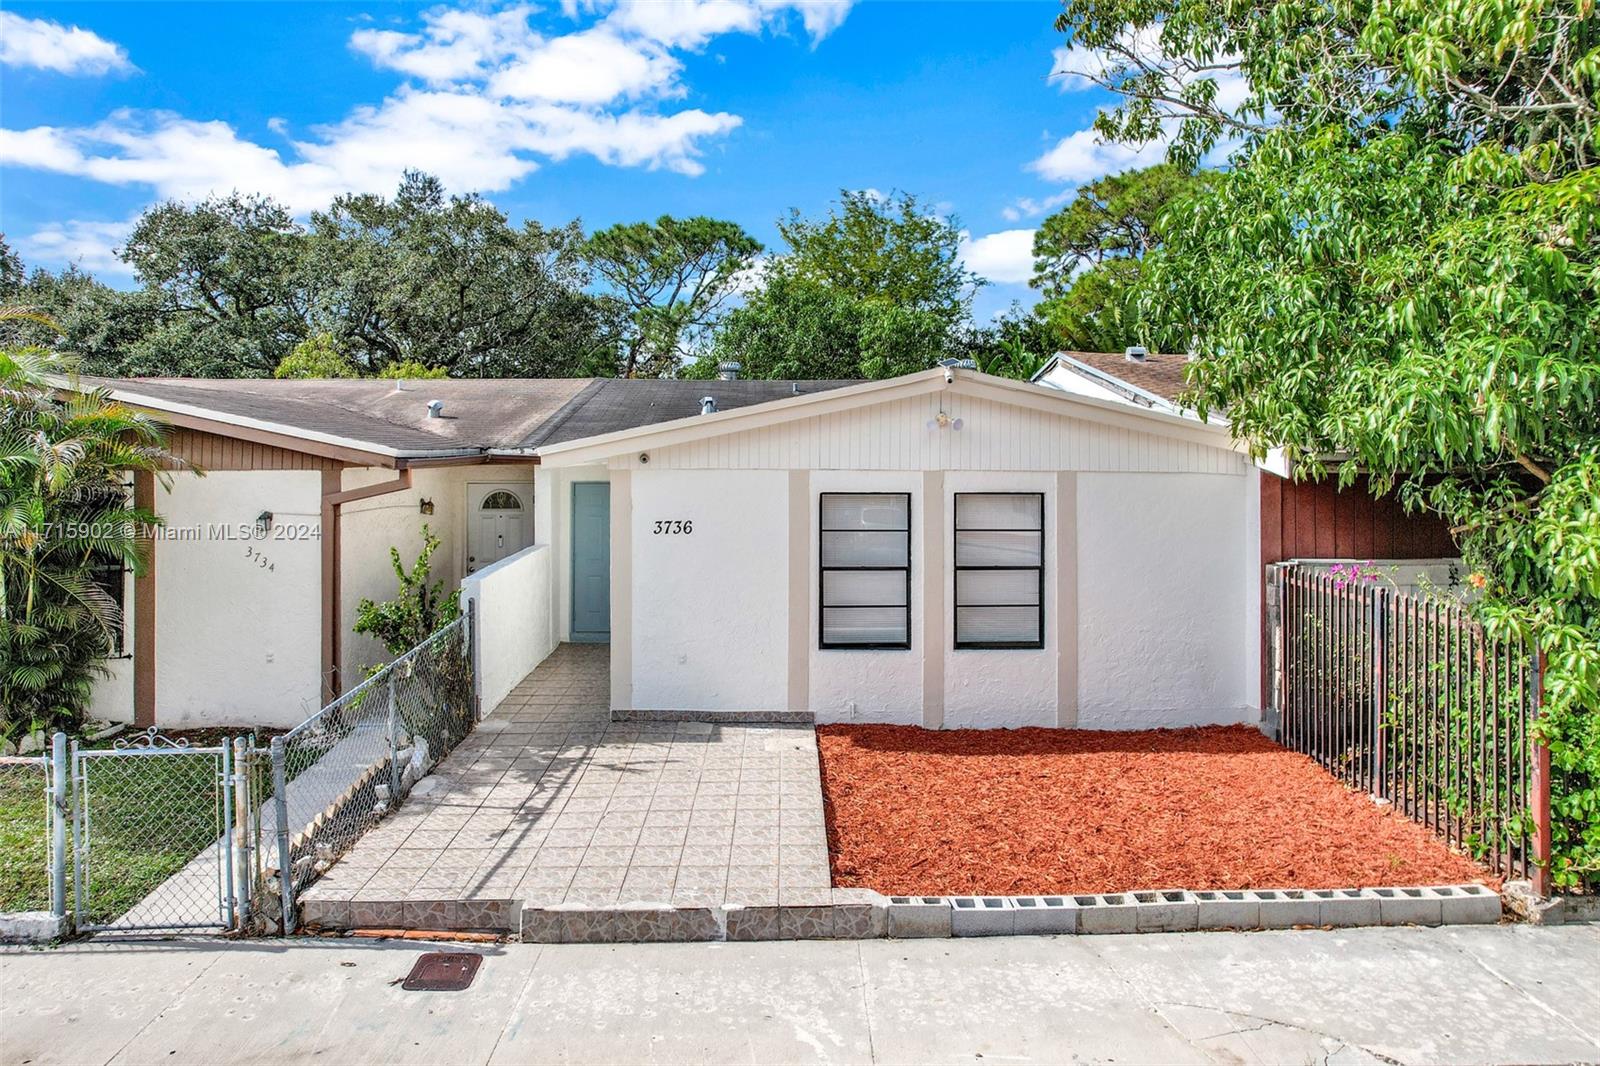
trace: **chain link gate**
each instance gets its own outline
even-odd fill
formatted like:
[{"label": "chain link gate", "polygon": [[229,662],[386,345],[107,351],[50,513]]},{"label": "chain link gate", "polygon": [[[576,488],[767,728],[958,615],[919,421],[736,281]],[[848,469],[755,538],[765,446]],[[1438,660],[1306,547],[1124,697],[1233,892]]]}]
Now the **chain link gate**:
[{"label": "chain link gate", "polygon": [[256,847],[262,759],[244,738],[207,748],[161,737],[153,730],[108,749],[73,748],[74,923],[79,932],[235,931],[245,928],[258,879]]}]

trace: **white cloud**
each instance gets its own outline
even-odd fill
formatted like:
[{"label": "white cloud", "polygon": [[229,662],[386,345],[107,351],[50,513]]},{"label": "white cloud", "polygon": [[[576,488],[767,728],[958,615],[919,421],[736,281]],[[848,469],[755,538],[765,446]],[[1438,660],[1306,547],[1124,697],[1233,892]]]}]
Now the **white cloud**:
[{"label": "white cloud", "polygon": [[961,258],[968,269],[991,281],[1001,283],[1017,283],[1029,281],[1033,273],[1033,229],[1012,229],[998,232],[974,239],[964,234],[961,246]]},{"label": "white cloud", "polygon": [[29,19],[10,12],[0,11],[0,65],[40,69],[68,75],[100,75],[116,72],[127,72],[134,69],[122,47],[88,30],[42,19]]},{"label": "white cloud", "polygon": [[50,223],[32,233],[17,239],[16,248],[25,261],[32,263],[73,264],[98,275],[132,276],[132,270],[117,257],[116,251],[125,241],[134,224],[133,220],[114,222],[69,220],[64,222]]},{"label": "white cloud", "polygon": [[484,76],[497,62],[536,44],[540,38],[530,29],[527,20],[533,9],[517,5],[496,13],[457,9],[437,9],[423,14],[424,30],[420,33],[405,33],[389,30],[361,29],[351,35],[351,48],[370,57],[377,66],[396,70],[434,85]]},{"label": "white cloud", "polygon": [[626,41],[604,26],[547,40],[498,71],[487,83],[491,96],[600,106],[617,100],[682,94],[677,79],[682,64],[668,53],[643,42]]},{"label": "white cloud", "polygon": [[1136,147],[1118,142],[1104,143],[1095,129],[1087,128],[1070,134],[1037,159],[1028,164],[1028,168],[1048,180],[1080,184],[1105,175],[1156,164],[1165,159],[1166,143],[1159,140]]},{"label": "white cloud", "polygon": [[118,110],[92,126],[0,130],[0,163],[126,186],[148,186],[160,197],[190,200],[236,191],[266,194],[301,215],[346,192],[391,192],[407,167],[426,168],[454,191],[499,192],[536,170],[542,162],[586,154],[606,164],[700,174],[705,144],[741,126],[740,116],[695,108],[672,110],[661,105],[684,94],[682,62],[673,51],[700,48],[719,33],[760,33],[797,15],[814,42],[835,28],[849,11],[850,0],[648,0],[588,3],[573,0],[567,14],[590,24],[547,35],[532,27],[537,8],[437,8],[425,13],[415,32],[366,27],[350,37],[351,49],[408,79],[380,102],[353,107],[343,118],[296,134],[282,118],[270,119],[267,127],[282,143],[257,143],[225,122],[198,120],[171,112]]},{"label": "white cloud", "polygon": [[1001,215],[1008,221],[1017,222],[1027,218],[1038,217],[1048,213],[1072,200],[1076,195],[1076,187],[1038,198],[1023,196],[1001,209]]}]

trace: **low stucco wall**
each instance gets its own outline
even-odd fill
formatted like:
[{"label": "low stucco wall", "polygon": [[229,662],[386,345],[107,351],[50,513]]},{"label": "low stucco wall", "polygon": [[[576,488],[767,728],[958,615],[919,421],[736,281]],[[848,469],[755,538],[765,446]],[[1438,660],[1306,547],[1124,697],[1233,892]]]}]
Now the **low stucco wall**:
[{"label": "low stucco wall", "polygon": [[492,710],[527,674],[554,650],[559,640],[551,624],[549,602],[554,593],[551,564],[554,553],[549,545],[535,545],[470,575],[461,582],[463,610],[469,602],[476,605],[479,690],[484,711]]}]

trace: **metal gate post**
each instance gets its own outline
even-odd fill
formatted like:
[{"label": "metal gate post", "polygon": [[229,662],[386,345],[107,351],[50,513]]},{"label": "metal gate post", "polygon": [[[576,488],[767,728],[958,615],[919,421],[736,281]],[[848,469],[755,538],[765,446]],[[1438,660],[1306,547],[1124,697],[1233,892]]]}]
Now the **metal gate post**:
[{"label": "metal gate post", "polygon": [[233,817],[234,799],[233,795],[234,779],[231,759],[232,747],[224,742],[218,760],[221,790],[219,817],[222,830],[218,842],[223,888],[221,908],[224,929],[235,929],[237,910],[235,871],[233,856],[234,835]]},{"label": "metal gate post", "polygon": [[53,734],[50,759],[50,808],[51,864],[50,901],[52,916],[62,920],[67,913],[66,892],[67,847],[68,843],[67,820],[72,815],[68,794],[68,742],[65,732],[58,731]]},{"label": "metal gate post", "polygon": [[282,935],[289,936],[294,928],[293,874],[290,864],[290,847],[285,765],[285,746],[282,736],[274,736],[271,741],[271,752],[281,904]]},{"label": "metal gate post", "polygon": [[401,773],[399,763],[399,718],[395,677],[395,671],[391,665],[387,682],[388,706],[388,735],[390,756],[389,767],[390,789],[389,807],[392,810],[399,805],[401,797]]},{"label": "metal gate post", "polygon": [[248,929],[253,883],[253,867],[250,859],[253,831],[250,797],[251,779],[254,764],[253,749],[243,737],[237,737],[232,741],[234,778],[233,795],[233,880],[236,898],[234,930],[242,932]]},{"label": "metal gate post", "polygon": [[75,925],[82,923],[85,905],[88,843],[87,784],[78,750],[78,742],[74,740],[70,743],[72,815],[73,819],[72,846],[73,850],[73,919]]},{"label": "metal gate post", "polygon": [[1551,885],[1551,813],[1550,750],[1547,742],[1537,734],[1542,715],[1544,675],[1546,666],[1544,653],[1541,648],[1533,656],[1531,694],[1534,749],[1533,753],[1529,803],[1533,824],[1532,843],[1534,851],[1531,878],[1533,890],[1538,896],[1549,897]]},{"label": "metal gate post", "polygon": [[1374,745],[1371,788],[1373,795],[1382,801],[1388,798],[1387,727],[1385,723],[1385,712],[1387,701],[1386,644],[1387,610],[1387,590],[1381,585],[1373,590],[1371,629],[1372,707],[1372,736]]},{"label": "metal gate post", "polygon": [[466,625],[466,656],[471,682],[471,717],[473,722],[482,721],[480,653],[480,644],[478,622],[478,599],[474,597],[467,600]]}]

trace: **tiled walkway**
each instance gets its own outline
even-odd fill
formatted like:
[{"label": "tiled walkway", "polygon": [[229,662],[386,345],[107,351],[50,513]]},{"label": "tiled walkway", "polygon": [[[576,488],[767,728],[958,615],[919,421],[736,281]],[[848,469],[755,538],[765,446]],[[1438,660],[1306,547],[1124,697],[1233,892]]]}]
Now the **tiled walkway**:
[{"label": "tiled walkway", "polygon": [[[809,725],[610,722],[607,707],[608,647],[562,644],[413,793],[400,810],[367,835],[302,897],[304,923],[332,928],[386,927],[520,929],[535,939],[693,938],[711,922],[725,936],[730,911],[746,924],[744,935],[777,934],[780,919],[791,935],[832,921],[830,878],[815,734]],[[681,936],[657,928],[635,937],[618,926],[632,914],[634,922],[677,923]],[[832,927],[810,930],[811,935],[834,935]]]}]

